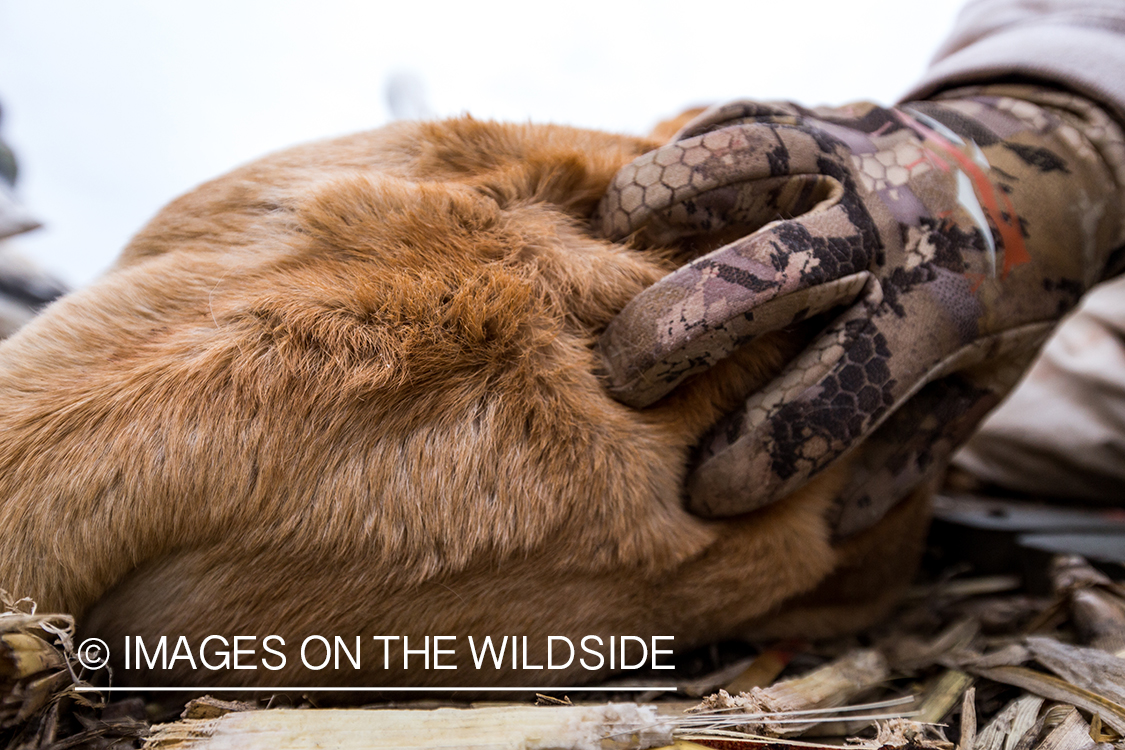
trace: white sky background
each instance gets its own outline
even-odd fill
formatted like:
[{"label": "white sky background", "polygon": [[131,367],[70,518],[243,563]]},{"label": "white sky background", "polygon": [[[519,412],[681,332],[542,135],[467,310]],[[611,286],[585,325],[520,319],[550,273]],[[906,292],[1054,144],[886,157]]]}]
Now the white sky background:
[{"label": "white sky background", "polygon": [[385,91],[391,74],[407,74],[422,82],[429,111],[438,116],[468,113],[480,118],[562,123],[639,134],[689,105],[739,98],[788,99],[811,105],[867,98],[890,104],[920,76],[930,56],[950,28],[962,0],[844,0],[616,3],[605,0],[558,2],[422,2],[171,0],[0,0],[0,130],[21,163],[19,195],[46,226],[12,242],[72,286],[88,283],[107,267],[131,235],[174,196],[245,161],[295,143],[376,127],[390,120]]}]

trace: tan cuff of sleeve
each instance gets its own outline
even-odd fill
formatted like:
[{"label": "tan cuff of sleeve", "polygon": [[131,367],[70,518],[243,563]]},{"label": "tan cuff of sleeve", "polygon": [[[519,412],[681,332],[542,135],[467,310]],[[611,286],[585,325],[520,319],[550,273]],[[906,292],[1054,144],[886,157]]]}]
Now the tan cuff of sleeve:
[{"label": "tan cuff of sleeve", "polygon": [[961,85],[994,82],[999,78],[1016,75],[1058,84],[1100,103],[1125,124],[1125,4],[1116,4],[1116,14],[1102,13],[1076,5],[1053,3],[1048,5],[1072,8],[1067,12],[1037,14],[1020,11],[1021,3],[983,3],[968,8],[959,20],[957,28],[919,84],[905,95],[904,100],[925,98],[941,90]]}]

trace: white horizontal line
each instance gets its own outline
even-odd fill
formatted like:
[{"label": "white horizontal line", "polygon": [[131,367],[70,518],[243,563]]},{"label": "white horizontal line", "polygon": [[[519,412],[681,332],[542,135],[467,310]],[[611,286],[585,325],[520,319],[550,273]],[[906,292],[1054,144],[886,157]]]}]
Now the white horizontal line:
[{"label": "white horizontal line", "polygon": [[101,687],[79,686],[74,689],[79,692],[122,692],[126,691],[141,692],[287,692],[295,691],[316,692],[449,692],[461,691],[492,692],[504,691],[539,692],[617,692],[658,690],[676,693],[677,688],[665,686],[618,686],[608,687],[592,686],[510,687],[321,687],[317,686],[301,687],[155,687]]}]

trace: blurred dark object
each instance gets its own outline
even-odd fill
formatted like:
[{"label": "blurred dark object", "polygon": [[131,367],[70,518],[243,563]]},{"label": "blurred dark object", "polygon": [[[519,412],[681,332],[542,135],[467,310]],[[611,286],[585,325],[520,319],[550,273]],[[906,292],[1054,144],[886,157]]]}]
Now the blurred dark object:
[{"label": "blurred dark object", "polygon": [[41,308],[67,291],[64,285],[6,243],[4,239],[41,227],[40,222],[19,202],[14,189],[19,170],[12,150],[0,139],[0,338],[6,338],[37,314]]},{"label": "blurred dark object", "polygon": [[1084,508],[1010,499],[1000,499],[967,494],[942,494],[934,499],[934,519],[930,540],[945,563],[965,562],[979,575],[1017,574],[1021,576],[1027,589],[1034,593],[1046,593],[1051,587],[1045,568],[1047,561],[1056,554],[1083,556],[1098,568],[1117,578],[1125,577],[1125,509]]},{"label": "blurred dark object", "polygon": [[10,149],[0,141],[0,240],[8,237],[38,228],[40,224],[17,199],[13,189],[14,183],[9,180],[9,173],[14,177],[15,172],[14,161],[11,157]]},{"label": "blurred dark object", "polygon": [[[0,139],[0,239],[31,230],[40,226],[39,222],[22,206],[15,196],[14,188],[18,174],[18,167],[14,154],[4,141]],[[0,122],[4,113],[0,108]]]}]

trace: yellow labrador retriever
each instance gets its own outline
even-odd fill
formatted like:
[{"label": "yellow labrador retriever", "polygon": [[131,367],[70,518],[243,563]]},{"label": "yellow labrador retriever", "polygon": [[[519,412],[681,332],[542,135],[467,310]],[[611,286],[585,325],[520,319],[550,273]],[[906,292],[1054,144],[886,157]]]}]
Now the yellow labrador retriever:
[{"label": "yellow labrador retriever", "polygon": [[[600,387],[592,343],[627,300],[682,262],[675,250],[611,243],[590,234],[587,220],[616,170],[658,142],[552,126],[504,125],[467,119],[403,124],[275,154],[213,181],[174,201],[132,240],[113,269],[94,285],[61,300],[0,348],[0,587],[78,617],[80,633],[108,643],[118,685],[574,685],[622,668],[618,647],[646,645],[663,667],[689,646],[751,634],[818,635],[860,626],[884,613],[909,575],[927,513],[921,493],[862,535],[834,545],[823,515],[845,477],[836,470],[774,506],[740,518],[709,522],[686,513],[681,498],[689,452],[704,431],[765,380],[804,343],[772,334],[653,407],[637,411],[611,400]],[[510,650],[480,664],[486,637]],[[343,642],[345,661],[317,666]]]}]

